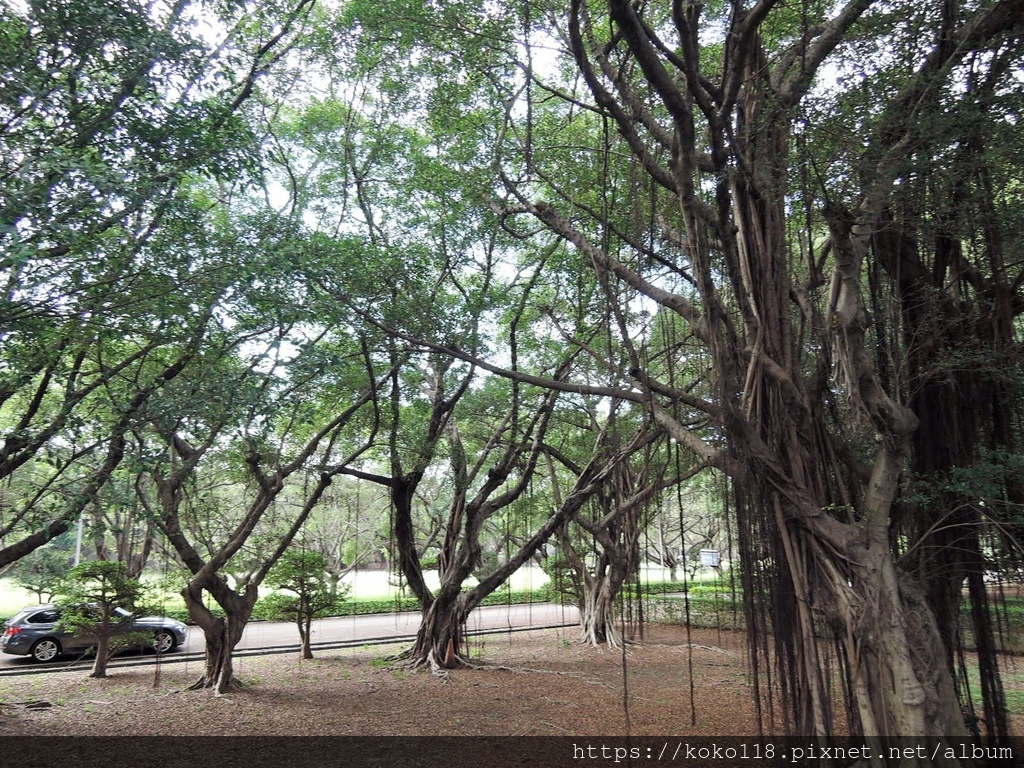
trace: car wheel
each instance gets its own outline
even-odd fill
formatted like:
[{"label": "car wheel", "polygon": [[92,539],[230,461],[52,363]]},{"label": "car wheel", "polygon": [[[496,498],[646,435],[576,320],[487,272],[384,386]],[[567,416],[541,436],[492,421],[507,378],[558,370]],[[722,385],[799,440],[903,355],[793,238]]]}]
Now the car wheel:
[{"label": "car wheel", "polygon": [[154,634],[153,647],[155,652],[159,654],[165,653],[174,649],[176,645],[176,640],[173,634],[167,630],[159,630]]},{"label": "car wheel", "polygon": [[60,655],[62,651],[60,643],[56,640],[51,638],[44,638],[37,641],[32,647],[30,651],[30,655],[35,661],[42,662],[48,662],[53,660]]}]

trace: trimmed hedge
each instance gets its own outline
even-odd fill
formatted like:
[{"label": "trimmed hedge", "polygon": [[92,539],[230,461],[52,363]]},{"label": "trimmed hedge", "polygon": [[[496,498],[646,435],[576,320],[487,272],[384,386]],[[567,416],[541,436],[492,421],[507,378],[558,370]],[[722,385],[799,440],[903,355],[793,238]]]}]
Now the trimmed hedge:
[{"label": "trimmed hedge", "polygon": [[[341,616],[362,615],[419,610],[419,604],[415,597],[390,597],[374,599],[353,599],[342,601],[336,615]],[[481,605],[527,604],[537,602],[559,602],[558,598],[547,586],[531,591],[497,590],[483,599]]]},{"label": "trimmed hedge", "polygon": [[645,602],[648,617],[651,621],[675,625],[708,628],[731,630],[745,630],[745,624],[741,597],[738,593],[735,598],[730,594],[715,593],[707,594],[691,594],[685,595],[649,595]]}]

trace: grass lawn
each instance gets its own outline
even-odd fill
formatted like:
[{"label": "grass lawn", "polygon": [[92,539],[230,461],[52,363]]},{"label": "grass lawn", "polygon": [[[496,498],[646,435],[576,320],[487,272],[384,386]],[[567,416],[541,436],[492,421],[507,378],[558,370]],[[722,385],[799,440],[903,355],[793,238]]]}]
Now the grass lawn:
[{"label": "grass lawn", "polygon": [[36,595],[17,586],[12,578],[0,578],[0,617],[9,617],[25,606],[32,605],[39,602]]}]

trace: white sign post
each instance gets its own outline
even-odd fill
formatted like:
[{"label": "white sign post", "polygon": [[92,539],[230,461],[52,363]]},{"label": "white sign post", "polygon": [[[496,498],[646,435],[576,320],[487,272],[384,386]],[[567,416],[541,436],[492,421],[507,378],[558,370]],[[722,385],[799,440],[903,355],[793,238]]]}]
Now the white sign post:
[{"label": "white sign post", "polygon": [[721,557],[719,550],[713,549],[700,549],[700,563],[702,567],[711,567],[716,568],[720,567]]}]

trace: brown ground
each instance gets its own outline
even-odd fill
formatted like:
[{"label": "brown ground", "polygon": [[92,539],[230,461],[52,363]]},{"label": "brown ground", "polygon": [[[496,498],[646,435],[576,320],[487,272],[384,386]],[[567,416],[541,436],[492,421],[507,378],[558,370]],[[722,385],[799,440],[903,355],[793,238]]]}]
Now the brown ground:
[{"label": "brown ground", "polygon": [[[0,735],[422,735],[554,736],[756,735],[757,722],[742,633],[655,626],[646,629],[644,641],[623,652],[576,645],[572,629],[496,635],[474,640],[472,655],[512,670],[457,670],[445,682],[427,672],[390,668],[384,658],[402,648],[381,646],[319,652],[312,662],[285,655],[240,658],[235,670],[247,687],[220,699],[208,692],[183,690],[200,674],[199,662],[113,669],[106,680],[91,680],[84,661],[61,673],[0,678]],[[1014,732],[1024,733],[1024,718],[1015,717]]]}]

